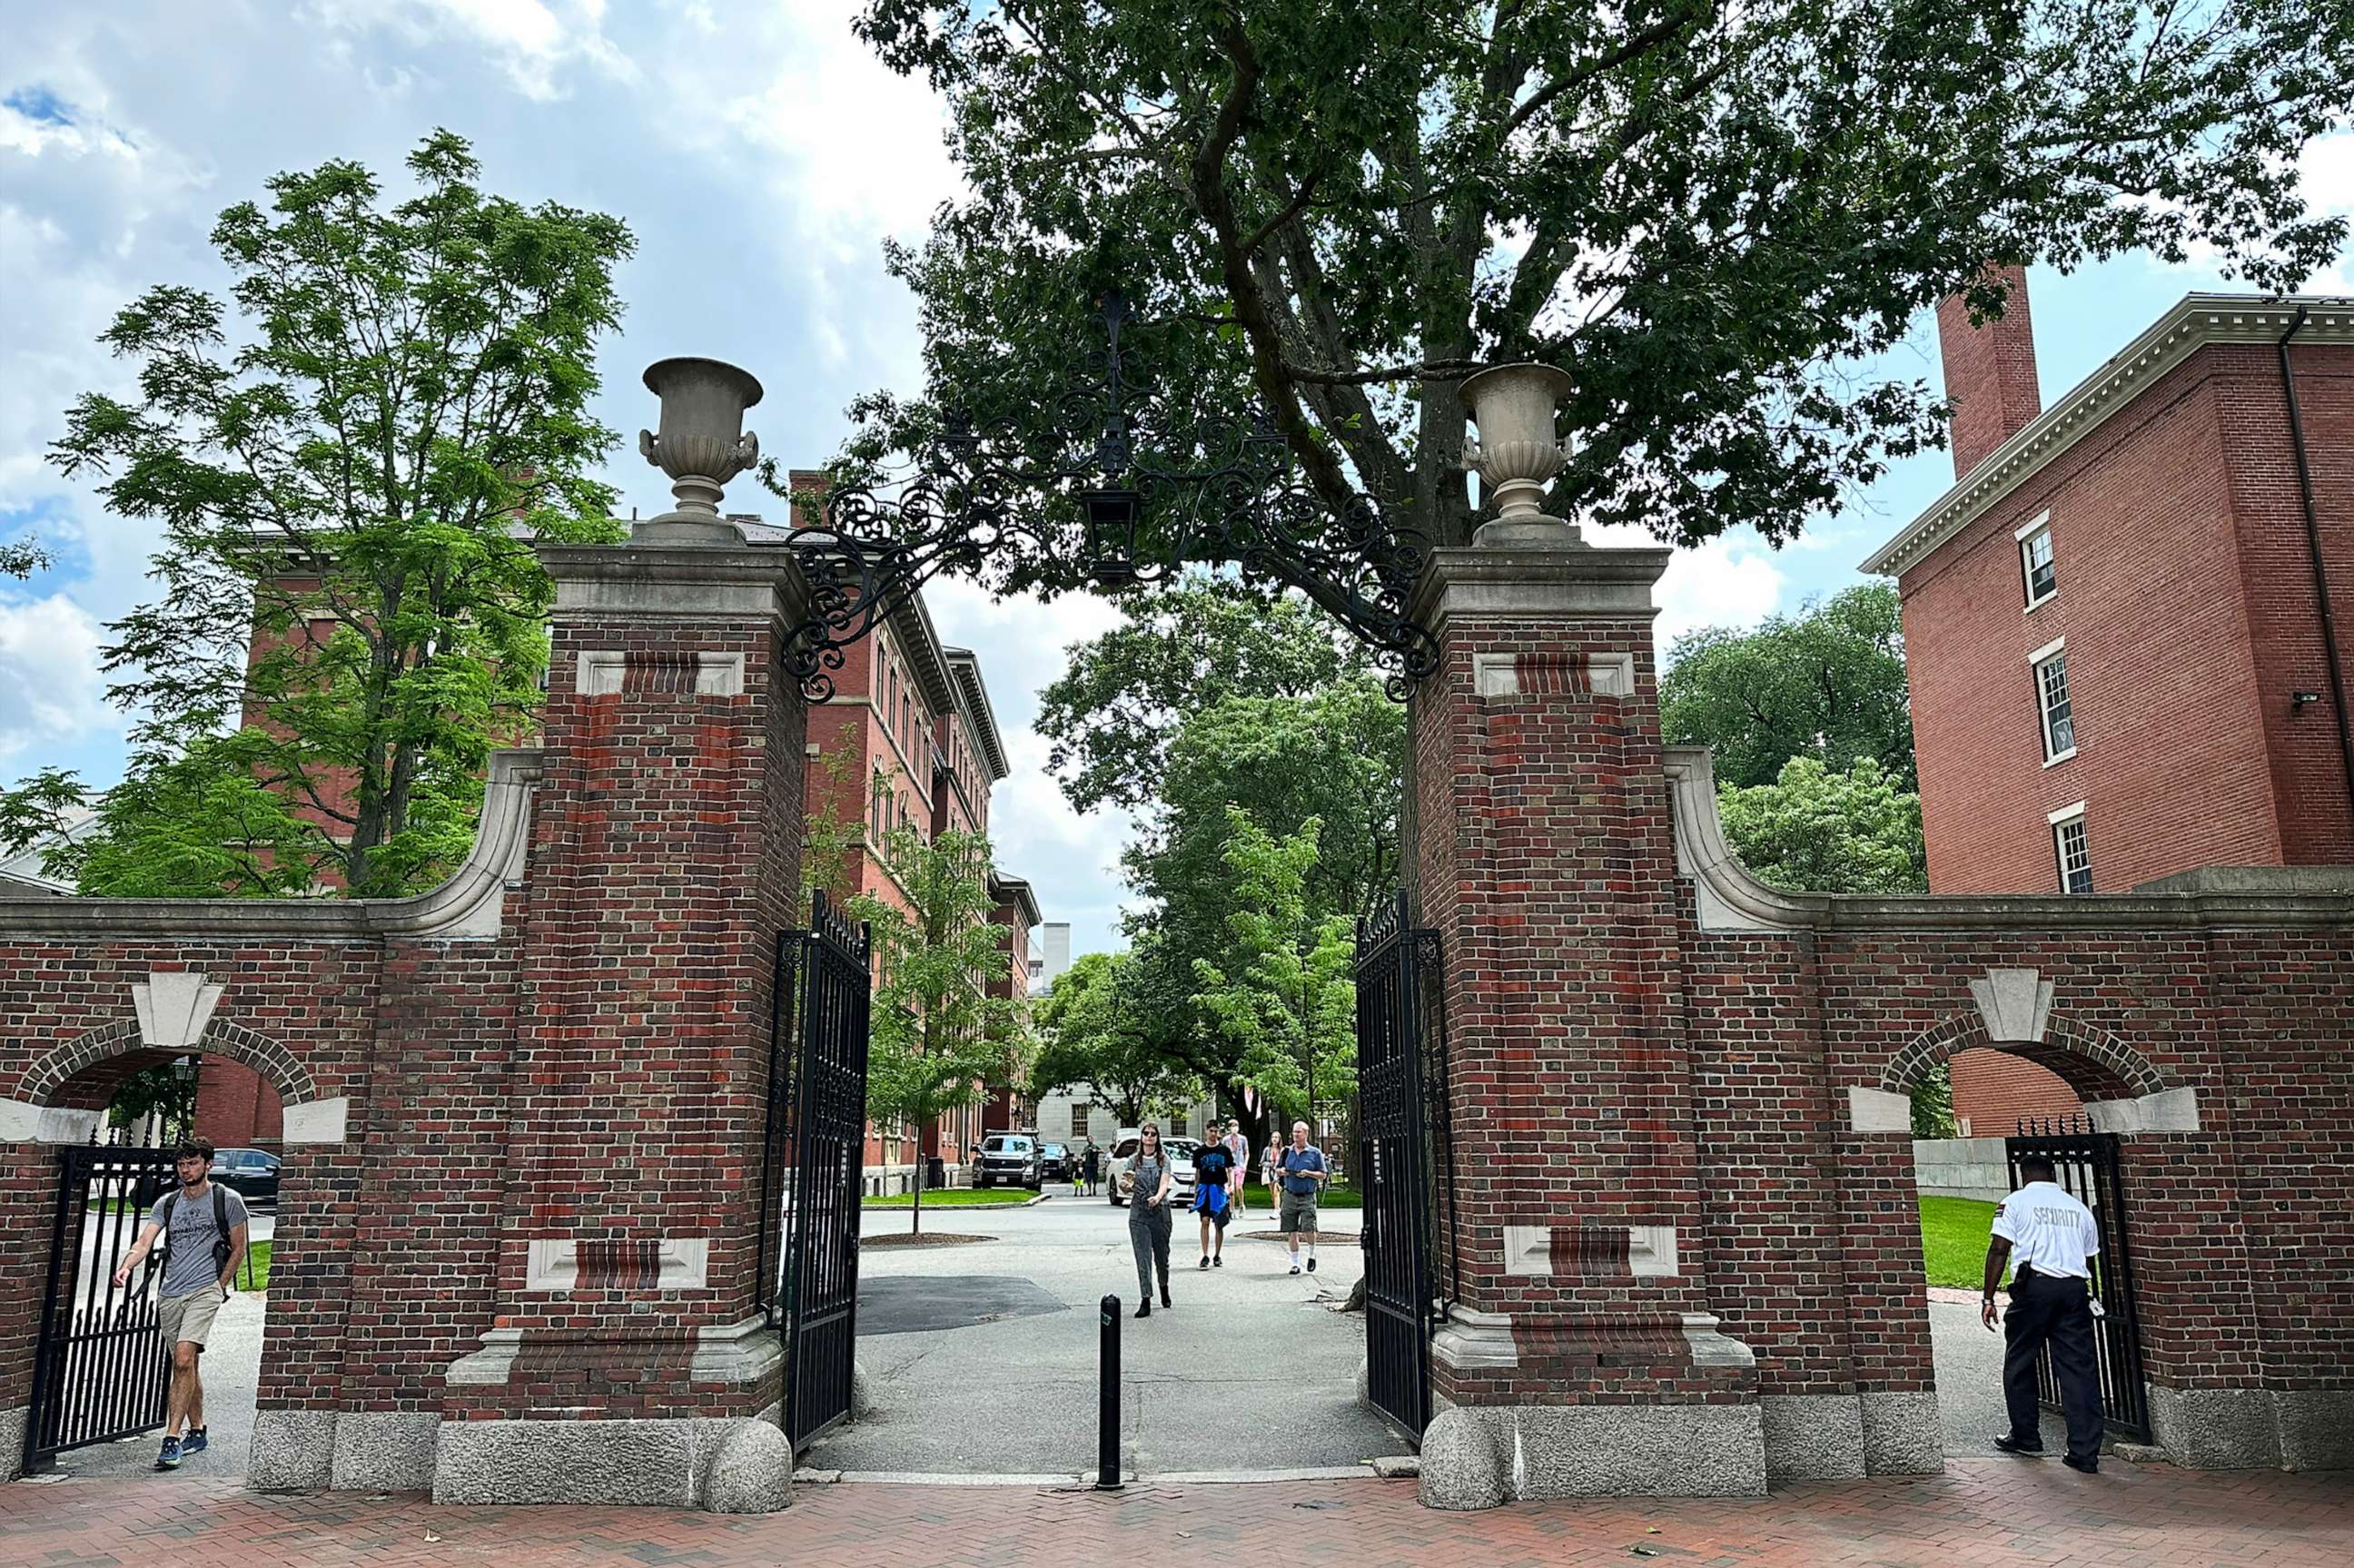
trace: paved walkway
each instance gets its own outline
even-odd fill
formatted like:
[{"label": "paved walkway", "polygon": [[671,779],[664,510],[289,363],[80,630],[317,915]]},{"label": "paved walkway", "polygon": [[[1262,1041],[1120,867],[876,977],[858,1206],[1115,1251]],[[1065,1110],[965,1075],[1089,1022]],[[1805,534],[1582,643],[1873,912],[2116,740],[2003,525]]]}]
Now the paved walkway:
[{"label": "paved walkway", "polygon": [[[1058,1183],[1058,1194],[1032,1208],[927,1210],[923,1231],[992,1236],[970,1246],[863,1249],[857,1353],[871,1377],[872,1414],[823,1436],[804,1462],[822,1469],[921,1478],[949,1473],[1069,1475],[1094,1469],[1099,1414],[1098,1300],[1109,1292],[1132,1312],[1138,1289],[1126,1211],[1098,1199],[1075,1199]],[[1227,1233],[1225,1266],[1201,1270],[1199,1221],[1175,1215],[1172,1308],[1121,1320],[1123,1462],[1144,1476],[1352,1467],[1410,1448],[1354,1400],[1354,1377],[1364,1352],[1363,1315],[1335,1312],[1363,1269],[1354,1210],[1326,1211],[1352,1237],[1321,1246],[1317,1274],[1292,1276],[1263,1208],[1256,1208]],[[866,1211],[861,1223],[869,1238],[908,1228],[907,1211]]]},{"label": "paved walkway", "polygon": [[1530,1504],[1471,1515],[1422,1510],[1410,1482],[1358,1481],[1135,1489],[1116,1497],[1026,1488],[855,1485],[803,1488],[787,1513],[747,1519],[656,1510],[437,1508],[419,1497],[348,1494],[260,1498],[218,1479],[171,1488],[151,1480],[75,1480],[0,1486],[0,1562],[66,1568],[169,1562],[175,1568],[484,1563],[507,1568],[631,1563],[710,1567],[799,1562],[856,1563],[862,1568],[1041,1565],[1278,1555],[1287,1566],[1322,1563],[1569,1568],[1655,1559],[1692,1568],[2036,1565],[2040,1568],[2197,1568],[2197,1564],[2339,1567],[2354,1560],[2354,1475],[2289,1476],[2273,1472],[2196,1473],[2114,1463],[2097,1477],[2010,1460],[1957,1460],[1942,1478],[1802,1487],[1754,1501],[1607,1501]]}]

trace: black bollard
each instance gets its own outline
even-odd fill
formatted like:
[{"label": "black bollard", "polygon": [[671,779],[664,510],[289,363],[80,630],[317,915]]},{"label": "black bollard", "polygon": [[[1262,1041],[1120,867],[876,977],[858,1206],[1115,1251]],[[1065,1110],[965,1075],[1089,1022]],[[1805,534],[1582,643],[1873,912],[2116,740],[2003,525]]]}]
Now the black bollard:
[{"label": "black bollard", "polygon": [[1099,1454],[1097,1490],[1120,1490],[1119,1436],[1121,1394],[1120,1344],[1120,1298],[1108,1294],[1099,1302]]}]

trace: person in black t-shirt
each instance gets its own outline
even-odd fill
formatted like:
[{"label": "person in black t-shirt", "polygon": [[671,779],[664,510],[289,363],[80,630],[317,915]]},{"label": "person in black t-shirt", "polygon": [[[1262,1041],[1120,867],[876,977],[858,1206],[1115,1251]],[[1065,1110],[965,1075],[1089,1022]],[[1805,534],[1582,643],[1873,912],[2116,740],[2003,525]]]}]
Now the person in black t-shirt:
[{"label": "person in black t-shirt", "polygon": [[1232,1191],[1235,1177],[1233,1154],[1222,1141],[1224,1123],[1213,1123],[1194,1157],[1195,1188],[1194,1206],[1200,1217],[1202,1255],[1198,1268],[1223,1267],[1223,1234],[1233,1215]]}]

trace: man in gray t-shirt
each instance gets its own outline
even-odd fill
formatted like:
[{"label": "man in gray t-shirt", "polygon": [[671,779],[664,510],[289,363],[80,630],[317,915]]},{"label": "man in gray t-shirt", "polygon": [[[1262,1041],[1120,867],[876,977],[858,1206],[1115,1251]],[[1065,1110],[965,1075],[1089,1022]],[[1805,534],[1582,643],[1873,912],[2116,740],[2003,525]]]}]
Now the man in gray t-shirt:
[{"label": "man in gray t-shirt", "polygon": [[156,1469],[176,1468],[184,1456],[207,1446],[197,1361],[248,1246],[248,1211],[240,1194],[208,1181],[214,1150],[210,1143],[196,1140],[181,1144],[175,1157],[176,1189],[158,1202],[143,1225],[134,1245],[112,1276],[115,1287],[122,1287],[161,1235],[167,1241],[157,1306],[158,1330],[172,1359],[165,1433]]}]

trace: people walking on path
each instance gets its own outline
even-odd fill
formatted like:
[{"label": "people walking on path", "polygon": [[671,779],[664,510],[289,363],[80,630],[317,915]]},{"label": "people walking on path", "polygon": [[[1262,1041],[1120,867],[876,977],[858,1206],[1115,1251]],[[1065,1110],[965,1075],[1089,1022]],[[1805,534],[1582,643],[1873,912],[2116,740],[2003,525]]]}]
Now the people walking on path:
[{"label": "people walking on path", "polygon": [[176,1469],[184,1457],[208,1446],[198,1361],[248,1247],[249,1214],[241,1194],[208,1181],[215,1150],[207,1141],[194,1140],[181,1144],[175,1152],[176,1190],[160,1198],[111,1279],[122,1289],[161,1235],[165,1243],[157,1312],[158,1331],[170,1358],[165,1430],[155,1469]]},{"label": "people walking on path", "polygon": [[1291,1143],[1280,1155],[1281,1191],[1278,1228],[1288,1237],[1291,1275],[1301,1274],[1301,1238],[1306,1237],[1306,1272],[1316,1271],[1316,1245],[1319,1224],[1318,1200],[1329,1172],[1322,1150],[1309,1144],[1309,1124],[1301,1119],[1291,1126]]},{"label": "people walking on path", "polygon": [[1199,1214],[1202,1255],[1198,1268],[1223,1267],[1223,1236],[1234,1213],[1233,1192],[1239,1185],[1233,1151],[1219,1135],[1220,1126],[1213,1124],[1209,1138],[1195,1154],[1195,1209]]},{"label": "people walking on path", "polygon": [[2103,1412],[2093,1342],[2098,1307],[2091,1293],[2090,1259],[2100,1252],[2096,1221],[2084,1204],[2057,1183],[2055,1165],[2048,1159],[2030,1156],[2020,1162],[2026,1184],[1997,1204],[1985,1266],[1981,1319],[1990,1331],[1997,1326],[1996,1292],[2007,1260],[2014,1263],[2002,1378],[2010,1431],[1993,1439],[1999,1450],[2032,1456],[2042,1453],[2036,1381],[2039,1354],[2049,1343],[2068,1431],[2064,1464],[2085,1473],[2096,1473],[2103,1434]]},{"label": "people walking on path", "polygon": [[1086,1144],[1081,1161],[1084,1196],[1094,1197],[1100,1172],[1100,1151],[1091,1137]]},{"label": "people walking on path", "polygon": [[1246,1213],[1246,1194],[1248,1183],[1249,1147],[1238,1118],[1227,1121],[1227,1132],[1223,1141],[1231,1158],[1232,1180],[1230,1185],[1230,1194],[1235,1213],[1238,1218]]},{"label": "people walking on path", "polygon": [[1129,1192],[1129,1228],[1140,1281],[1140,1300],[1134,1316],[1140,1319],[1151,1315],[1153,1282],[1157,1274],[1161,1303],[1165,1308],[1173,1306],[1170,1292],[1170,1249],[1172,1224],[1168,1200],[1173,1182],[1171,1162],[1163,1149],[1157,1126],[1148,1123],[1140,1130],[1138,1150],[1121,1181]]},{"label": "people walking on path", "polygon": [[1260,1180],[1268,1191],[1270,1205],[1279,1204],[1280,1190],[1280,1162],[1284,1146],[1281,1138],[1271,1129],[1269,1140],[1260,1158]]}]

